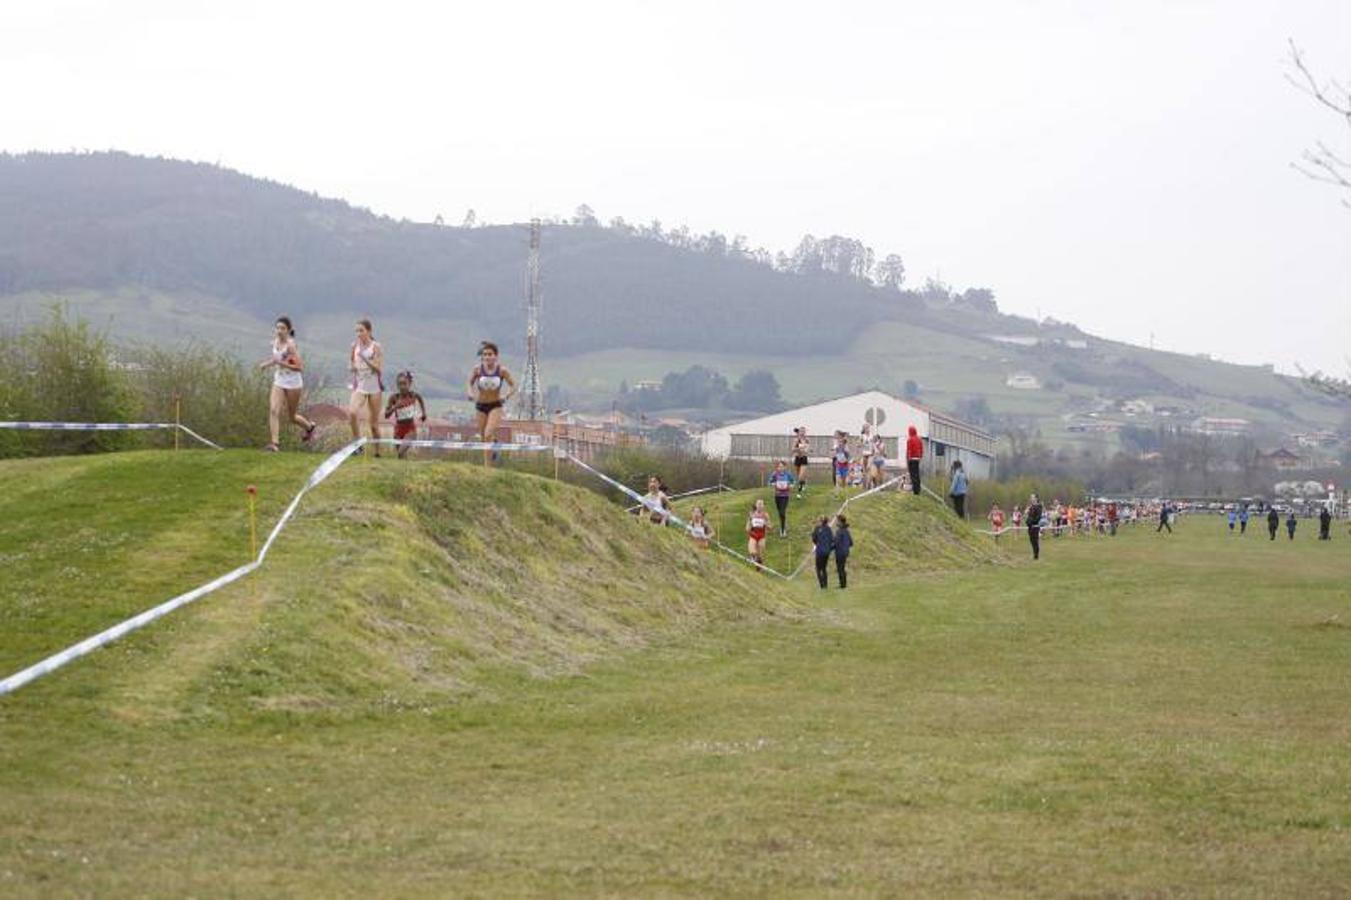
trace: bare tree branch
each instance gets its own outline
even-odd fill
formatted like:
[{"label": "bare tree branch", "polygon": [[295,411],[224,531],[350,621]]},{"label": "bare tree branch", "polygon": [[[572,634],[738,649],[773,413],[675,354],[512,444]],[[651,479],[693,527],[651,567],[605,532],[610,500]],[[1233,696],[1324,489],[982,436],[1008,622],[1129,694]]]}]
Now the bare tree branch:
[{"label": "bare tree branch", "polygon": [[[1343,119],[1351,130],[1351,93],[1336,80],[1320,83],[1305,62],[1303,54],[1294,41],[1289,39],[1290,60],[1295,72],[1287,72],[1285,78],[1291,85]],[[1312,149],[1304,150],[1301,163],[1291,163],[1292,168],[1314,181],[1332,185],[1351,193],[1351,162],[1330,149],[1325,143],[1317,141]],[[1351,199],[1343,198],[1342,204],[1351,209]]]}]

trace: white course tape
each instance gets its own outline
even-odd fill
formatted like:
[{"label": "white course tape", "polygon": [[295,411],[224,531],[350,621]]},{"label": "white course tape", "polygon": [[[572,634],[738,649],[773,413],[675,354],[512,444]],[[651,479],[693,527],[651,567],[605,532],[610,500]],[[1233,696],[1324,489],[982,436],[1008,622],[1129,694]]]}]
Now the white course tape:
[{"label": "white course tape", "polygon": [[54,654],[27,668],[0,681],[0,696],[7,694],[148,624],[165,615],[241,578],[259,568],[274,542],[291,518],[304,495],[327,478],[364,443],[366,439],[357,439],[329,456],[310,476],[292,500],[274,527],[254,560],[186,593],[179,595]]},{"label": "white course tape", "polygon": [[96,423],[0,421],[0,429],[19,430],[95,431],[136,431],[159,430],[179,430],[213,449],[222,450],[220,446],[205,438],[183,425],[172,423]]},{"label": "white course tape", "polygon": [[402,447],[462,450],[512,451],[516,452],[547,451],[554,449],[551,444],[533,444],[466,441],[448,441],[413,439],[378,438],[380,439],[366,439],[366,443]]}]

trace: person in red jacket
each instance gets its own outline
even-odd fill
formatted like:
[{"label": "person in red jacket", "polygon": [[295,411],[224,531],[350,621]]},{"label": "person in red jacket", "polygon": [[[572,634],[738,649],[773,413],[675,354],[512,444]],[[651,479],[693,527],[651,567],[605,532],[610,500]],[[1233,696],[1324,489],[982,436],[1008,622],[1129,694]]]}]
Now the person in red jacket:
[{"label": "person in red jacket", "polygon": [[908,436],[906,442],[906,459],[912,492],[917,496],[921,489],[920,480],[920,465],[923,454],[923,441],[918,435],[916,427],[912,425],[908,429]]}]

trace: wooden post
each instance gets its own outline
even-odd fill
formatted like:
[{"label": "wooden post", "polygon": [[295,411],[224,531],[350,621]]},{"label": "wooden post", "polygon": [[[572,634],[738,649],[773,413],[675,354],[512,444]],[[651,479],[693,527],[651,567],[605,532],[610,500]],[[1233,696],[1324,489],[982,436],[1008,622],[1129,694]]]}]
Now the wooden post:
[{"label": "wooden post", "polygon": [[256,502],[257,488],[253,485],[246,486],[246,491],[248,502],[250,526],[250,560],[257,559],[257,535]]},{"label": "wooden post", "polygon": [[178,451],[180,447],[181,419],[181,395],[177,392],[173,393],[174,409],[174,420],[175,424],[174,433],[174,450]]}]

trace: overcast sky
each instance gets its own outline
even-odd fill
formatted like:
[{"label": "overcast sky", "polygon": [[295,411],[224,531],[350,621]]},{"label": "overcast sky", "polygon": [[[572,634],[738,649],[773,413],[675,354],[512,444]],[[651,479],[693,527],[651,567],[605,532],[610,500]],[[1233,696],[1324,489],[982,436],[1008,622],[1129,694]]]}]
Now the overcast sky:
[{"label": "overcast sky", "polygon": [[1317,70],[1351,85],[1351,4],[1344,0],[1161,0],[1054,2],[625,2],[400,3],[33,0],[0,6],[0,81],[6,85],[0,144],[7,150],[111,149],[208,161],[344,199],[397,217],[458,222],[468,207],[494,224],[568,212],[585,201],[600,215],[747,235],[752,245],[791,250],[803,233],[848,235],[904,257],[913,285],[933,274],[956,286],[991,286],[1005,311],[1061,318],[1113,338],[1292,369],[1296,361],[1345,374],[1351,363],[1351,215],[1333,188],[1314,184],[1289,167],[1318,138],[1351,155],[1351,131],[1285,82],[1287,39],[1294,38]]}]

